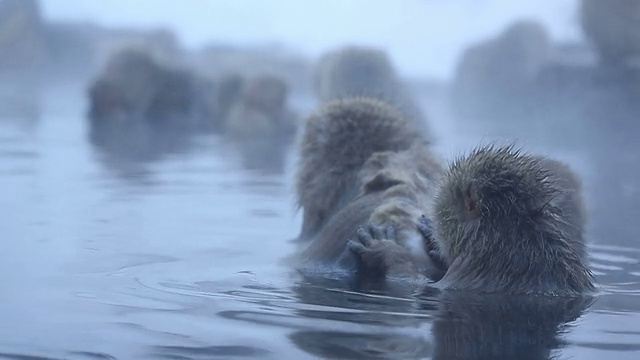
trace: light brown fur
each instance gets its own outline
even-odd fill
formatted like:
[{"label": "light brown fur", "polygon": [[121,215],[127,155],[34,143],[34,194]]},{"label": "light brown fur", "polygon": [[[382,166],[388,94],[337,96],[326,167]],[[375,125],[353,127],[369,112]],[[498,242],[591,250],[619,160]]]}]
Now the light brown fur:
[{"label": "light brown fur", "polygon": [[398,110],[386,103],[372,98],[349,98],[345,99],[329,101],[307,119],[301,141],[301,148],[296,179],[296,188],[297,202],[303,213],[303,223],[300,240],[308,239],[315,234],[338,209],[344,206],[357,196],[362,183],[359,173],[366,161],[376,152],[407,150],[416,143],[425,142],[412,128],[409,122]]},{"label": "light brown fur", "polygon": [[304,212],[303,228],[299,238],[306,241],[298,257],[301,266],[313,268],[324,265],[331,268],[355,270],[359,266],[347,247],[348,239],[356,238],[355,228],[368,223],[384,221],[399,229],[397,244],[408,253],[408,261],[419,271],[430,267],[423,240],[415,225],[415,220],[432,206],[432,201],[437,183],[442,173],[442,167],[438,159],[430,150],[424,139],[418,135],[406,118],[392,106],[379,100],[366,98],[351,98],[329,102],[308,119],[302,141],[302,150],[297,177],[298,201]]},{"label": "light brown fur", "polygon": [[[580,183],[569,167],[553,159],[524,153],[510,147],[487,146],[475,149],[471,154],[454,161],[444,176],[435,198],[433,227],[423,226],[421,230],[427,243],[428,254],[443,271],[436,279],[438,288],[526,294],[578,295],[595,291],[593,276],[589,268],[584,237],[584,205],[582,200]],[[399,271],[410,277],[420,276],[418,272],[407,266],[407,254],[398,247],[393,232],[374,234],[358,234],[361,241],[357,248],[360,260],[381,273]],[[432,250],[438,250],[435,258]]]},{"label": "light brown fur", "polygon": [[[365,224],[372,223],[393,225],[398,232],[395,240],[398,246],[407,251],[407,260],[413,268],[422,273],[428,274],[432,266],[422,237],[415,225],[416,219],[433,207],[434,192],[442,172],[442,168],[438,159],[423,145],[417,145],[407,150],[396,152],[380,152],[372,155],[358,174],[358,178],[362,184],[355,198],[337,211],[310,241],[308,246],[303,250],[301,258],[306,267],[314,267],[321,264],[342,269],[357,270],[356,258],[347,249],[347,240],[356,238],[356,229]],[[366,274],[367,269],[357,269],[366,276],[379,274]]]}]

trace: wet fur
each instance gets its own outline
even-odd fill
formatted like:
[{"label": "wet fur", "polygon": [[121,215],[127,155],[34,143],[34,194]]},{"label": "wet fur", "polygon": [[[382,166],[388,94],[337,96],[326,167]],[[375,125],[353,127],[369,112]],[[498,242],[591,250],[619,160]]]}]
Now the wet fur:
[{"label": "wet fur", "polygon": [[[301,258],[306,266],[315,267],[319,264],[341,269],[365,271],[347,247],[347,240],[356,238],[356,228],[368,223],[390,225],[399,230],[394,242],[407,254],[405,258],[417,272],[427,274],[432,266],[429,258],[426,254],[424,240],[415,225],[416,219],[433,207],[433,198],[437,182],[442,173],[442,167],[436,158],[424,147],[418,145],[407,150],[399,152],[383,152],[374,154],[365,164],[359,175],[363,183],[356,197],[335,213],[311,240],[309,244],[302,252]],[[365,275],[386,276],[385,272]],[[416,162],[417,158],[423,161]],[[419,163],[420,167],[414,167]]]},{"label": "wet fur", "polygon": [[378,222],[391,225],[398,229],[397,245],[407,252],[409,261],[419,270],[430,266],[424,247],[424,240],[414,224],[417,218],[433,207],[434,192],[443,170],[440,160],[430,151],[426,142],[394,107],[379,100],[368,98],[349,98],[349,99],[330,101],[308,119],[302,141],[302,148],[297,178],[298,201],[304,212],[303,227],[299,238],[304,241],[298,258],[302,267],[316,268],[322,265],[337,269],[363,270],[356,258],[347,246],[347,241],[356,237],[356,228],[371,222]]},{"label": "wet fur", "polygon": [[303,224],[300,240],[311,239],[334,213],[356,197],[363,183],[359,173],[366,161],[376,152],[389,151],[395,152],[408,149],[415,144],[423,141],[412,128],[408,121],[393,107],[382,101],[370,98],[359,97],[329,101],[307,119],[301,139],[300,157],[296,177],[296,192],[297,202],[303,213]]},{"label": "wet fur", "polygon": [[444,178],[435,205],[435,240],[449,268],[438,286],[442,288],[473,290],[493,292],[534,293],[562,295],[578,294],[595,290],[592,274],[588,267],[583,235],[584,221],[584,209],[578,180],[568,167],[556,161],[523,153],[511,147],[486,146],[476,149],[468,156],[454,161]]}]

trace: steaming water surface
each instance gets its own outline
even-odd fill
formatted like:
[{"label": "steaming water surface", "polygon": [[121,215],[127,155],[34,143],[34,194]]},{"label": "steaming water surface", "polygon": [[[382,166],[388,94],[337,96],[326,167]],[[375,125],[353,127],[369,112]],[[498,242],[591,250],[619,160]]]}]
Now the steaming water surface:
[{"label": "steaming water surface", "polygon": [[[571,301],[494,299],[447,296],[405,284],[392,284],[385,288],[359,287],[347,279],[300,275],[281,262],[295,247],[288,241],[298,233],[300,223],[292,201],[291,162],[283,175],[243,169],[236,155],[219,138],[202,136],[185,148],[148,164],[126,164],[107,159],[88,142],[83,87],[73,86],[30,95],[26,105],[16,107],[14,101],[3,102],[0,123],[0,225],[3,237],[0,290],[0,359],[187,359],[421,358],[479,358],[482,353],[488,358],[637,359],[640,349],[640,245],[618,245],[615,239],[596,239],[592,245],[593,265],[603,290],[592,305]],[[431,110],[443,155],[457,155],[475,143],[452,135],[453,128],[441,122],[443,113]],[[561,155],[588,174],[588,161],[567,151]]]}]

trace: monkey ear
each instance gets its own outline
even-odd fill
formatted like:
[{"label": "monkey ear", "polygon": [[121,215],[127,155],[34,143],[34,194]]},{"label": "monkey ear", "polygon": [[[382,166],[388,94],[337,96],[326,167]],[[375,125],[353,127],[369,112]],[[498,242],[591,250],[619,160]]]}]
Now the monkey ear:
[{"label": "monkey ear", "polygon": [[368,193],[372,192],[383,191],[387,189],[396,185],[402,184],[402,181],[398,179],[393,177],[389,174],[385,172],[381,172],[365,183],[363,186],[364,193]]},{"label": "monkey ear", "polygon": [[480,210],[476,200],[473,197],[472,185],[469,185],[463,192],[463,198],[464,208],[466,212],[471,219],[477,219],[480,215]]}]

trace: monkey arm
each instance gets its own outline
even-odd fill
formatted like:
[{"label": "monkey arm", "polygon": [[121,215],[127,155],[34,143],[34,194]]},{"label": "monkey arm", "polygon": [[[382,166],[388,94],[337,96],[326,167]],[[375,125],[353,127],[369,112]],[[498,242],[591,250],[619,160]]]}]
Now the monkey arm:
[{"label": "monkey arm", "polygon": [[424,215],[422,215],[419,220],[417,226],[418,230],[422,236],[425,244],[425,248],[429,263],[426,272],[427,277],[436,282],[443,278],[448,271],[449,265],[444,257],[435,240],[433,226],[430,220]]}]

